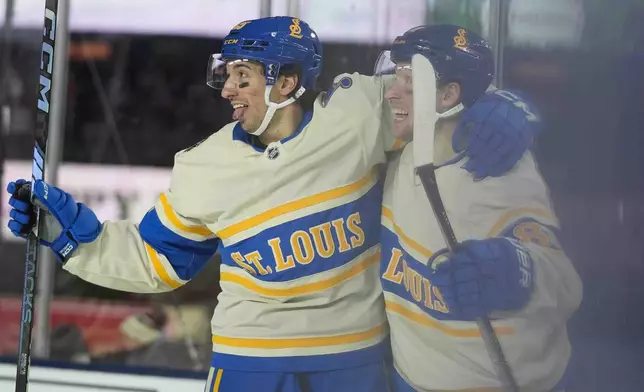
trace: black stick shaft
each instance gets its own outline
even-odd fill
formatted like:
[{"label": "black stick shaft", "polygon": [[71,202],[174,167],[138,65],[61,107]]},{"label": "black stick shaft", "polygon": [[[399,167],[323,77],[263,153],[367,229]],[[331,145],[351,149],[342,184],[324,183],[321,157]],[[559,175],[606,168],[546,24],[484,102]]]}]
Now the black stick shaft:
[{"label": "black stick shaft", "polygon": [[[37,103],[37,113],[32,168],[32,181],[39,180],[44,180],[46,150],[49,128],[51,102],[50,101],[53,77],[54,55],[58,6],[58,0],[46,0],[39,78],[39,87]],[[20,337],[17,361],[17,370],[15,392],[28,392],[28,377],[31,355],[32,332],[35,312],[34,301],[36,285],[39,241],[38,234],[41,225],[40,210],[36,208],[36,222],[34,230],[28,235],[27,244],[25,272],[22,301],[20,328]]]},{"label": "black stick shaft", "polygon": [[[440,195],[433,164],[429,164],[416,169],[433,210],[444,238],[451,253],[455,252],[459,244],[454,231],[449,220]],[[477,324],[485,344],[488,354],[496,369],[498,376],[502,383],[504,390],[508,392],[519,392],[519,388],[511,369],[506,359],[495,332],[488,317],[477,318]]]}]

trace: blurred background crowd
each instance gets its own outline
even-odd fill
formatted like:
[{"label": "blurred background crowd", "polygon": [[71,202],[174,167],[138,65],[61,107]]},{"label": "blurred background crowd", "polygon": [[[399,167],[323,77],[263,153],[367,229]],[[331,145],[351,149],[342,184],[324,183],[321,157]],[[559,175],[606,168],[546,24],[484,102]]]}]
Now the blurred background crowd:
[{"label": "blurred background crowd", "polygon": [[[293,15],[308,21],[324,42],[323,87],[342,71],[371,73],[378,54],[397,36],[413,26],[428,23],[450,23],[462,25],[489,37],[494,35],[491,10],[494,0],[243,0],[182,0],[180,10],[172,0],[72,0],[71,6],[68,84],[60,184],[95,210],[101,219],[140,219],[167,184],[175,152],[199,141],[232,119],[230,105],[204,84],[208,55],[218,51],[224,34],[239,21],[270,15]],[[584,281],[584,301],[569,326],[574,348],[571,391],[638,391],[644,383],[644,373],[639,370],[644,357],[644,161],[644,5],[643,0],[502,0],[507,6],[498,42],[502,50],[503,87],[525,91],[540,109],[546,125],[533,150],[549,186],[562,229],[562,242]],[[133,371],[145,368],[204,371],[209,367],[210,344],[209,321],[219,293],[217,255],[197,279],[173,293],[150,296],[118,292],[93,286],[56,268],[51,311],[51,339],[48,359],[67,362],[126,366]],[[33,141],[44,0],[15,0],[11,41],[3,33],[1,56],[3,76],[0,148],[2,189],[7,181],[29,173]],[[17,351],[25,242],[12,239],[5,230],[0,240],[0,356],[11,358]],[[8,211],[4,193],[0,207],[3,231]],[[0,1],[2,11],[8,1]]]}]

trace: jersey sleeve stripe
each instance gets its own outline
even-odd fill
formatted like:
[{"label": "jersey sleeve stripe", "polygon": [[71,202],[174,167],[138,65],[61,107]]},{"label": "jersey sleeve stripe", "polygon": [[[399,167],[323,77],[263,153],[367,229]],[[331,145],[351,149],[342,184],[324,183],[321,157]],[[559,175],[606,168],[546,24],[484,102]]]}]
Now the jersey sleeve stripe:
[{"label": "jersey sleeve stripe", "polygon": [[398,237],[413,249],[428,259],[432,256],[433,252],[428,249],[424,247],[419,243],[404,233],[400,227],[395,223],[392,211],[386,207],[382,205],[382,214],[383,218],[389,221],[393,227],[394,231]]},{"label": "jersey sleeve stripe", "polygon": [[494,237],[499,235],[509,224],[511,222],[526,215],[532,215],[543,218],[556,223],[556,219],[551,212],[544,209],[524,207],[525,208],[518,208],[512,209],[505,213],[493,226],[488,233],[487,237]]},{"label": "jersey sleeve stripe", "polygon": [[221,283],[227,282],[237,284],[242,286],[249,290],[261,295],[276,297],[288,297],[314,293],[326,290],[350,279],[360,274],[380,261],[380,253],[379,251],[339,274],[326,279],[293,287],[283,288],[266,287],[258,284],[246,277],[234,273],[221,271],[220,276]]},{"label": "jersey sleeve stripe", "polygon": [[[386,300],[385,303],[387,312],[398,313],[399,315],[417,323],[442,332],[449,336],[461,338],[475,338],[481,336],[479,329],[477,328],[458,329],[452,328],[424,314],[415,312],[399,304],[392,301]],[[504,327],[494,326],[493,328],[498,335],[510,335],[514,334],[514,329],[511,327]]]},{"label": "jersey sleeve stripe", "polygon": [[156,254],[165,256],[164,261],[167,261],[174,274],[182,281],[189,281],[198,273],[218,249],[219,243],[218,238],[203,239],[199,241],[185,237],[177,233],[167,226],[161,220],[156,208],[148,211],[139,225],[139,231],[142,239],[154,250]]},{"label": "jersey sleeve stripe", "polygon": [[144,242],[145,247],[148,255],[149,256],[155,271],[162,281],[170,287],[174,289],[183,286],[183,283],[179,282],[171,277],[170,276],[160,259],[159,255],[149,244]]},{"label": "jersey sleeve stripe", "polygon": [[206,226],[200,225],[187,225],[182,222],[173,209],[168,201],[167,197],[164,193],[160,195],[160,200],[164,214],[167,218],[177,229],[188,233],[200,235],[206,237],[212,237],[213,233]]},{"label": "jersey sleeve stripe", "polygon": [[285,214],[306,208],[348,195],[375,184],[378,180],[378,171],[375,167],[370,173],[356,182],[310,196],[281,205],[270,209],[250,218],[241,221],[235,224],[219,230],[216,234],[220,239],[225,240],[243,231],[248,230],[265,222]]},{"label": "jersey sleeve stripe", "polygon": [[276,349],[301,348],[306,348],[350,344],[372,339],[386,332],[387,328],[386,323],[366,331],[341,335],[309,338],[275,339],[261,339],[257,338],[253,339],[230,337],[226,337],[214,335],[212,339],[213,344],[217,344],[234,347],[245,348]]}]

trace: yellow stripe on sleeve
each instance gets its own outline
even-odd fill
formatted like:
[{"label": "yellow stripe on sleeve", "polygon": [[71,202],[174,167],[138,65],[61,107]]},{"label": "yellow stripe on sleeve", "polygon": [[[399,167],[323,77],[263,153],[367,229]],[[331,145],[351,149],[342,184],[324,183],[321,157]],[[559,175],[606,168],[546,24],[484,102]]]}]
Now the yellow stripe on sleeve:
[{"label": "yellow stripe on sleeve", "polygon": [[551,220],[555,220],[551,212],[543,209],[533,208],[517,208],[509,211],[504,214],[497,222],[488,233],[487,237],[493,237],[499,234],[505,229],[509,222],[516,220],[516,219],[525,215],[536,215]]},{"label": "yellow stripe on sleeve", "polygon": [[[452,328],[438,321],[433,319],[426,315],[412,311],[397,303],[390,301],[385,301],[387,312],[391,312],[396,313],[403,317],[420,324],[442,332],[450,336],[462,338],[471,338],[480,337],[481,334],[478,328],[460,329]],[[514,329],[511,327],[496,327],[492,327],[498,335],[510,335],[514,334]]]},{"label": "yellow stripe on sleeve", "polygon": [[282,339],[238,338],[226,337],[214,335],[212,339],[213,343],[227,346],[243,348],[270,349],[304,348],[329,346],[356,343],[374,338],[386,332],[386,325],[384,324],[363,332],[332,336],[324,337],[300,338]]},{"label": "yellow stripe on sleeve", "polygon": [[149,244],[144,242],[145,247],[148,254],[152,262],[154,269],[163,282],[174,289],[183,286],[183,283],[178,282],[171,277],[166,270],[162,263],[156,250],[152,248]]},{"label": "yellow stripe on sleeve", "polygon": [[375,167],[368,175],[353,183],[290,202],[270,209],[250,218],[246,219],[221,230],[216,233],[217,237],[223,240],[227,239],[234,235],[257,226],[265,222],[285,214],[306,208],[348,195],[376,182],[378,171]]},{"label": "yellow stripe on sleeve", "polygon": [[182,222],[181,221],[169,203],[169,202],[165,193],[160,195],[160,199],[164,214],[168,219],[176,228],[180,230],[188,233],[201,235],[205,237],[213,236],[213,233],[205,226],[197,226],[187,225]]}]

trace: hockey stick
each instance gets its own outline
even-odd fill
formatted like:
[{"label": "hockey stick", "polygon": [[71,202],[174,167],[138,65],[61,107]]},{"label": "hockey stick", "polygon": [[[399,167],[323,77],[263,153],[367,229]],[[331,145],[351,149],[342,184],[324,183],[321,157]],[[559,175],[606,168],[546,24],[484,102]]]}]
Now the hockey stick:
[{"label": "hockey stick", "polygon": [[[46,0],[39,80],[39,95],[37,103],[37,112],[34,147],[32,165],[32,183],[36,180],[44,180],[45,167],[46,147],[49,129],[50,95],[52,84],[56,28],[56,17],[58,10],[58,0]],[[38,258],[39,239],[38,235],[41,223],[40,209],[35,207],[36,222],[33,231],[28,234],[27,241],[26,262],[21,311],[20,336],[17,363],[17,370],[15,392],[28,392],[28,373],[30,364],[32,333],[34,321],[34,297],[36,285],[36,273]],[[31,197],[33,201],[33,187],[31,187]]]},{"label": "hockey stick", "polygon": [[[412,57],[413,109],[413,152],[414,166],[429,200],[445,241],[450,252],[454,253],[459,245],[443,204],[438,187],[433,160],[435,124],[438,119],[435,109],[436,105],[436,80],[434,68],[429,60],[422,55],[417,54]],[[476,320],[489,356],[497,371],[497,375],[502,383],[504,390],[510,392],[518,392],[519,388],[505,357],[489,318],[485,317]]]}]

